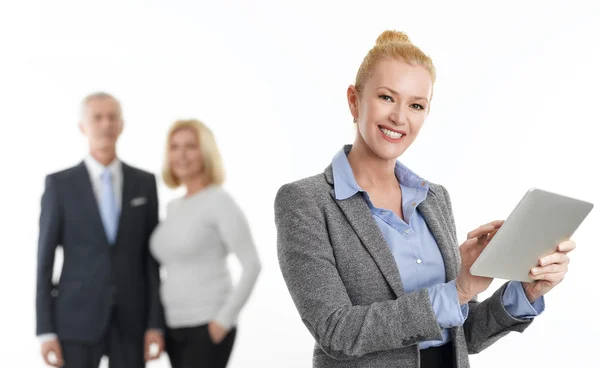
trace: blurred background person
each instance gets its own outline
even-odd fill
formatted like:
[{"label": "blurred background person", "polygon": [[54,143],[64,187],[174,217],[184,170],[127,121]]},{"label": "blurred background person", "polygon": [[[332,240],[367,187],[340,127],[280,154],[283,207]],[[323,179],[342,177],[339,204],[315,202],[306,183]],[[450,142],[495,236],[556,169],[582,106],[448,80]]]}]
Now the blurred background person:
[{"label": "blurred background person", "polygon": [[[212,133],[205,125],[196,120],[182,120],[174,123],[168,132],[163,173],[163,179],[168,187],[175,188],[184,185],[187,194],[168,203],[166,218],[156,229],[151,239],[151,250],[167,274],[160,288],[167,323],[166,348],[173,368],[193,367],[226,367],[233,347],[236,334],[236,321],[240,311],[248,299],[261,269],[261,265],[246,218],[232,197],[223,189],[224,171],[219,151]],[[227,258],[230,253],[235,254],[242,267],[240,280],[234,288],[227,264]]]},{"label": "blurred background person", "polygon": [[[158,207],[156,183],[154,175],[127,165],[117,157],[116,145],[123,128],[122,110],[119,101],[108,93],[95,93],[83,99],[80,129],[89,141],[89,155],[76,166],[47,176],[41,204],[40,227],[38,250],[36,311],[38,336],[42,344],[42,356],[49,365],[78,368],[97,368],[103,355],[108,355],[110,368],[132,368],[145,366],[145,360],[157,358],[162,349],[164,322],[158,291],[159,285],[158,265],[149,253],[149,238],[158,221]],[[56,286],[52,281],[55,251],[58,246],[62,246],[64,258],[60,280]],[[150,357],[150,345],[156,343],[159,348],[159,354]]]}]

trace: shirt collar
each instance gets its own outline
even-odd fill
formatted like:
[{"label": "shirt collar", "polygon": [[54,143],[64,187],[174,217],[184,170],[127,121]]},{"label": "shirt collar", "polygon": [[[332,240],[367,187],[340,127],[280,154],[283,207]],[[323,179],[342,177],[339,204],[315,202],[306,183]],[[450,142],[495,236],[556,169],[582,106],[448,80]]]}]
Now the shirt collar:
[{"label": "shirt collar", "polygon": [[114,177],[120,173],[121,167],[121,162],[116,158],[107,166],[105,166],[99,162],[93,157],[93,156],[89,155],[85,157],[84,161],[88,170],[90,174],[93,178],[99,178],[103,174],[106,169],[109,169]]},{"label": "shirt collar", "polygon": [[[336,154],[332,161],[332,166],[334,186],[335,196],[337,200],[343,200],[349,198],[358,192],[364,192],[364,190],[360,187],[356,181],[347,157],[352,147],[351,145],[347,145]],[[400,184],[404,187],[427,190],[429,189],[429,183],[400,162],[396,160],[395,169],[395,174]]]}]

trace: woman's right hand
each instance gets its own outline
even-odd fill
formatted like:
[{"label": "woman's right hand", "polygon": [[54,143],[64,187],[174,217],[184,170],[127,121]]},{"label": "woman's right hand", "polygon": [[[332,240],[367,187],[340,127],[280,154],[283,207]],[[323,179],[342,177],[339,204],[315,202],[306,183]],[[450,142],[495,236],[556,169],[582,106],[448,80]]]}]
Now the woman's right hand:
[{"label": "woman's right hand", "polygon": [[504,222],[503,220],[497,220],[482,226],[468,233],[466,241],[460,246],[461,262],[461,268],[458,276],[456,280],[456,286],[460,305],[466,305],[473,297],[487,289],[493,280],[493,278],[477,276],[471,275],[470,270],[472,265],[482,252]]}]

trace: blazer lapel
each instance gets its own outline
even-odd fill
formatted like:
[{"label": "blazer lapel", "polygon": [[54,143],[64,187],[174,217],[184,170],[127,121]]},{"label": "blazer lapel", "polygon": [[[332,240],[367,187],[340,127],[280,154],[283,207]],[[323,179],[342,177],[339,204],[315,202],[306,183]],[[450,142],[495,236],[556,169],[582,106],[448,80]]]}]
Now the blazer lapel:
[{"label": "blazer lapel", "polygon": [[136,177],[131,167],[122,162],[121,164],[123,177],[123,187],[121,208],[118,231],[117,232],[117,237],[115,243],[118,243],[120,239],[124,236],[124,232],[130,215],[131,207],[130,203],[134,196],[135,190],[137,183]]},{"label": "blazer lapel", "polygon": [[[399,296],[404,293],[402,284],[399,272],[393,256],[385,239],[374,219],[370,210],[362,195],[358,193],[348,199],[342,200],[336,200],[333,188],[330,193],[346,217],[348,221],[363,244],[372,257],[396,296]],[[333,185],[333,177],[331,165],[325,170],[326,180]]]},{"label": "blazer lapel", "polygon": [[460,255],[452,236],[443,222],[446,220],[442,217],[442,212],[435,193],[430,189],[426,199],[417,207],[436,241],[440,250],[445,265],[446,273],[446,282],[454,279],[458,276],[460,261]]},{"label": "blazer lapel", "polygon": [[75,170],[75,179],[78,185],[74,185],[77,191],[85,214],[92,226],[98,234],[99,237],[104,240],[105,243],[108,244],[108,239],[100,215],[99,207],[93,189],[89,174],[84,162],[81,162]]}]

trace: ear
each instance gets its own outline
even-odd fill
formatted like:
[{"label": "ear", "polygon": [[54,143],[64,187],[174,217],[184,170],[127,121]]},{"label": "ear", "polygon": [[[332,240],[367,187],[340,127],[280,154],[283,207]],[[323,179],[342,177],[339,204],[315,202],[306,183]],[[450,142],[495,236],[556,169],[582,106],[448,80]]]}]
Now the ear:
[{"label": "ear", "polygon": [[119,137],[122,133],[124,129],[124,122],[121,118],[120,122],[119,135],[118,133]]},{"label": "ear", "polygon": [[358,118],[358,109],[359,97],[359,93],[354,85],[350,85],[347,90],[347,98],[350,111],[354,119]]}]

